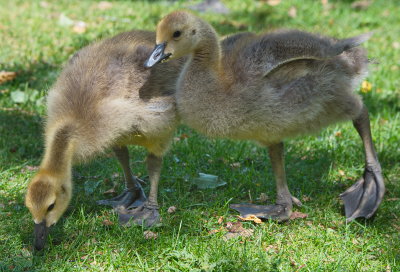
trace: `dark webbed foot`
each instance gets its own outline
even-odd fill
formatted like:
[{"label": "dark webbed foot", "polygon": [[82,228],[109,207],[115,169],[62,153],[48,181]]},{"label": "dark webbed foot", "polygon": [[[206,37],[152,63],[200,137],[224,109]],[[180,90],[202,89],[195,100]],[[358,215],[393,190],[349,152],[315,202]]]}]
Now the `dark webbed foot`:
[{"label": "dark webbed foot", "polygon": [[266,205],[244,204],[230,204],[230,208],[235,210],[239,212],[241,217],[247,217],[251,215],[254,215],[261,219],[271,219],[279,221],[279,222],[289,220],[292,212],[292,208],[291,205],[278,204],[274,205]]},{"label": "dark webbed foot", "polygon": [[127,209],[121,208],[117,210],[119,215],[119,221],[121,225],[130,226],[133,224],[148,227],[154,226],[160,222],[160,218],[159,209],[158,205],[153,204],[146,202],[144,204],[134,209]]},{"label": "dark webbed foot", "polygon": [[292,196],[287,196],[282,198],[282,197],[278,199],[277,204],[273,205],[266,205],[244,204],[231,204],[230,208],[235,210],[239,212],[241,217],[247,217],[251,215],[254,215],[261,219],[271,219],[276,220],[280,222],[289,220],[292,213],[292,209],[293,205],[302,206],[302,203],[296,198]]},{"label": "dark webbed foot", "polygon": [[363,176],[354,184],[350,187],[343,193],[340,196],[344,203],[345,209],[346,221],[349,222],[359,217],[370,218],[375,212],[379,206],[383,198],[385,188],[382,175],[380,166],[377,165],[372,167],[366,167]]},{"label": "dark webbed foot", "polygon": [[122,207],[127,209],[131,208],[135,208],[140,206],[143,205],[146,200],[146,197],[143,190],[141,186],[139,185],[140,186],[134,189],[126,189],[119,195],[113,198],[106,200],[100,200],[96,202],[100,205],[108,205],[113,207],[114,208]]}]

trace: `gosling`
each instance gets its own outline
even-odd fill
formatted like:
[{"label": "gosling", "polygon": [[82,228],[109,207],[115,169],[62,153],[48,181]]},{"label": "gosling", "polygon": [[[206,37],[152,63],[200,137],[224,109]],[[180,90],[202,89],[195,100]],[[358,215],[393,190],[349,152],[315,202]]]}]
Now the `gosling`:
[{"label": "gosling", "polygon": [[363,142],[366,162],[363,176],[340,196],[344,202],[347,222],[359,217],[370,218],[376,211],[383,198],[385,187],[379,162],[372,141],[368,112],[360,97],[353,92],[367,73],[368,60],[366,56],[366,51],[358,46],[369,38],[369,34],[342,40],[316,35],[296,30],[282,30],[266,34],[243,33],[231,36],[219,44],[217,34],[210,24],[190,13],[183,11],[175,11],[164,17],[157,25],[156,40],[156,47],[145,63],[146,67],[157,67],[161,63],[188,55],[188,59],[178,78],[176,97],[178,112],[183,122],[194,129],[208,136],[244,140],[253,140],[268,148],[276,183],[277,193],[276,205],[267,206],[244,204],[230,205],[244,216],[252,214],[262,218],[271,218],[281,221],[289,219],[292,212],[293,204],[301,205],[300,201],[291,195],[288,188],[284,166],[284,154],[283,139],[316,132],[327,126],[341,121],[352,120]]},{"label": "gosling", "polygon": [[[47,115],[45,129],[45,152],[38,171],[29,184],[25,202],[33,216],[35,224],[35,238],[34,245],[37,250],[43,249],[50,226],[55,225],[67,208],[72,196],[72,164],[86,161],[110,147],[114,149],[125,175],[126,190],[119,196],[111,200],[100,201],[100,204],[108,204],[119,208],[123,223],[134,216],[134,223],[150,225],[157,223],[159,219],[157,196],[157,192],[163,156],[168,149],[174,132],[178,123],[174,97],[175,83],[183,62],[179,60],[160,65],[156,70],[145,70],[143,63],[152,50],[155,39],[155,33],[144,31],[130,31],[90,45],[77,52],[64,68],[55,84],[49,92],[47,100]],[[127,146],[132,144],[145,147],[148,151],[147,166],[151,186],[149,198],[145,197],[139,179],[132,175],[129,163],[129,155]]]}]

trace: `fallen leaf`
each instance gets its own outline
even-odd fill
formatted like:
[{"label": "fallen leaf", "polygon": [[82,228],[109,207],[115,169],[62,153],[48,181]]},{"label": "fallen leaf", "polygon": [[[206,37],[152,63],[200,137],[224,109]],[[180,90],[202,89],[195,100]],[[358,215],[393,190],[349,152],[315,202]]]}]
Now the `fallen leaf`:
[{"label": "fallen leaf", "polygon": [[369,82],[365,80],[362,83],[361,88],[361,92],[366,93],[370,92],[372,89],[372,84]]},{"label": "fallen leaf", "polygon": [[190,137],[186,134],[184,133],[182,134],[181,134],[179,138],[181,139],[179,140],[183,140],[188,138]]},{"label": "fallen leaf", "polygon": [[49,7],[49,3],[45,1],[41,1],[40,4],[41,7],[44,8],[48,8]]},{"label": "fallen leaf", "polygon": [[148,240],[151,239],[156,240],[158,238],[158,234],[154,232],[147,230],[142,234],[144,234],[144,238]]},{"label": "fallen leaf", "polygon": [[290,7],[290,8],[288,12],[288,16],[292,18],[298,17],[297,16],[297,10],[295,6],[294,6]]},{"label": "fallen leaf", "polygon": [[262,223],[262,220],[261,219],[254,215],[247,215],[249,216],[245,217],[238,216],[239,219],[243,221],[253,221],[253,222],[258,224]]},{"label": "fallen leaf", "polygon": [[302,201],[305,202],[307,202],[311,200],[311,197],[307,196],[308,195],[303,195],[302,197]]},{"label": "fallen leaf", "polygon": [[39,166],[31,166],[28,165],[24,167],[29,171],[37,171],[39,168]]},{"label": "fallen leaf", "polygon": [[386,201],[399,201],[400,199],[400,198],[395,198],[397,197],[393,198],[387,198]]},{"label": "fallen leaf", "polygon": [[90,180],[89,180],[84,183],[84,190],[86,195],[90,195],[93,194],[93,193],[101,183],[100,181]]},{"label": "fallen leaf", "polygon": [[308,217],[308,214],[303,213],[295,211],[293,212],[292,213],[290,217],[290,220],[298,219],[299,218],[303,219]]},{"label": "fallen leaf", "polygon": [[117,193],[114,186],[113,188],[112,186],[112,188],[102,193],[105,195],[116,195]]},{"label": "fallen leaf", "polygon": [[354,9],[363,10],[368,8],[372,3],[371,1],[366,0],[362,0],[360,1],[356,1],[351,4],[351,7]]},{"label": "fallen leaf", "polygon": [[177,209],[175,206],[172,206],[168,208],[167,212],[170,214],[175,213]]},{"label": "fallen leaf", "polygon": [[267,252],[276,253],[279,251],[278,248],[278,246],[276,245],[269,245],[263,249]]},{"label": "fallen leaf", "polygon": [[240,162],[233,162],[235,163],[231,163],[230,166],[230,167],[235,168],[240,168],[241,165]]},{"label": "fallen leaf", "polygon": [[63,13],[59,15],[58,23],[61,27],[62,26],[66,27],[71,26],[74,24],[74,21],[64,14]]},{"label": "fallen leaf", "polygon": [[321,0],[321,4],[324,6],[328,5],[329,1],[327,0]]},{"label": "fallen leaf", "polygon": [[193,183],[200,189],[213,189],[222,186],[226,185],[227,183],[221,180],[219,180],[219,177],[214,175],[209,174],[199,173],[199,176],[201,177],[193,179]]},{"label": "fallen leaf", "polygon": [[392,45],[393,48],[396,49],[400,49],[400,42],[393,42]]},{"label": "fallen leaf", "polygon": [[241,222],[229,222],[226,224],[226,228],[229,232],[225,234],[223,239],[226,240],[237,237],[248,237],[252,235],[253,235],[254,231],[253,229],[244,229]]},{"label": "fallen leaf", "polygon": [[342,170],[340,170],[338,171],[340,176],[345,176],[345,172]]},{"label": "fallen leaf", "polygon": [[106,219],[102,221],[102,224],[105,226],[110,226],[114,224],[113,222],[107,219]]},{"label": "fallen leaf", "polygon": [[85,22],[81,21],[78,21],[74,23],[73,28],[72,27],[73,32],[80,34],[81,34],[85,32],[86,32],[87,24]]},{"label": "fallen leaf", "polygon": [[340,131],[336,131],[338,132],[335,132],[334,136],[335,134],[335,137],[342,137],[342,132]]},{"label": "fallen leaf", "polygon": [[113,173],[112,176],[112,178],[118,178],[119,177],[119,173]]},{"label": "fallen leaf", "polygon": [[28,95],[26,93],[19,90],[18,90],[11,92],[11,100],[15,103],[23,103],[27,101],[28,101]]},{"label": "fallen leaf", "polygon": [[281,0],[268,0],[266,1],[268,5],[272,6],[276,6],[280,4]]},{"label": "fallen leaf", "polygon": [[4,83],[4,82],[13,80],[16,76],[16,72],[0,71],[0,84]]},{"label": "fallen leaf", "polygon": [[217,222],[219,223],[217,224],[222,224],[224,219],[224,218],[225,217],[221,216],[219,217]]},{"label": "fallen leaf", "polygon": [[102,10],[106,10],[111,8],[112,7],[112,3],[111,3],[107,1],[103,1],[99,2],[97,6],[98,8],[98,9]]},{"label": "fallen leaf", "polygon": [[268,196],[264,193],[261,193],[259,198],[260,202],[266,202],[268,200]]}]

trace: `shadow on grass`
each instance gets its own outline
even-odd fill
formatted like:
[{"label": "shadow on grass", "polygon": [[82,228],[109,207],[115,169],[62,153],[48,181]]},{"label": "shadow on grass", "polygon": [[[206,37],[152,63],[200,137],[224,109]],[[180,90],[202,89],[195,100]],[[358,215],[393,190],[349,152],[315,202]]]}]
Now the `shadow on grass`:
[{"label": "shadow on grass", "polygon": [[42,119],[37,115],[16,108],[12,108],[5,111],[4,109],[0,109],[0,155],[1,169],[6,170],[14,167],[18,165],[23,165],[26,163],[38,162],[38,161],[42,154],[43,149],[42,128]]}]

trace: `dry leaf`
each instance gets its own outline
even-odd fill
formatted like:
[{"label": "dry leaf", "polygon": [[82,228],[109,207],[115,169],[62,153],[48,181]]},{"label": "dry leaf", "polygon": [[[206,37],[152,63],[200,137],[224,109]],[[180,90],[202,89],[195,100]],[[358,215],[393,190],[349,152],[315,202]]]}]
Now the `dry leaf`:
[{"label": "dry leaf", "polygon": [[254,215],[250,215],[246,217],[244,217],[238,216],[239,219],[243,221],[253,221],[253,222],[258,224],[262,223],[262,220],[256,216]]},{"label": "dry leaf", "polygon": [[357,1],[352,3],[351,6],[354,9],[363,10],[361,9],[366,9],[370,6],[372,2],[367,0],[363,0],[361,1]]},{"label": "dry leaf", "polygon": [[240,168],[241,165],[240,162],[235,162],[231,164],[230,163],[230,167],[235,168]]},{"label": "dry leaf", "polygon": [[4,82],[13,80],[16,76],[16,72],[10,72],[4,71],[0,71],[0,84],[4,83]]},{"label": "dry leaf", "polygon": [[102,10],[106,10],[111,8],[112,7],[112,3],[111,3],[107,1],[103,1],[99,2],[97,6],[98,8],[98,9]]},{"label": "dry leaf", "polygon": [[118,178],[119,177],[119,173],[113,173],[112,176],[112,178]]},{"label": "dry leaf", "polygon": [[396,230],[400,231],[400,226],[396,225],[397,224],[392,224],[392,225]]},{"label": "dry leaf", "polygon": [[225,234],[223,238],[225,241],[232,238],[239,237],[247,237],[251,236],[254,232],[254,230],[252,229],[244,229],[241,222],[229,222],[226,224],[226,228],[229,232]]},{"label": "dry leaf", "polygon": [[302,197],[302,201],[305,202],[307,202],[311,200],[311,197],[307,196],[308,195],[303,195]]},{"label": "dry leaf", "polygon": [[398,42],[393,42],[392,45],[393,48],[396,49],[400,49],[400,43]]},{"label": "dry leaf", "polygon": [[369,82],[365,80],[362,83],[361,88],[361,92],[366,93],[370,92],[372,89],[372,84]]},{"label": "dry leaf", "polygon": [[293,18],[297,17],[297,10],[295,6],[294,6],[290,7],[290,8],[288,12],[289,17]]},{"label": "dry leaf", "polygon": [[324,6],[327,6],[328,4],[328,0],[321,0],[321,4]]},{"label": "dry leaf", "polygon": [[345,176],[345,172],[342,170],[340,170],[338,171],[340,176]]},{"label": "dry leaf", "polygon": [[107,219],[106,219],[102,221],[102,224],[105,226],[110,226],[114,224],[113,222]]},{"label": "dry leaf", "polygon": [[293,211],[290,217],[290,220],[298,219],[299,218],[303,219],[308,217],[308,214],[303,213],[295,211],[294,213]]},{"label": "dry leaf", "polygon": [[213,234],[217,233],[224,230],[224,229],[225,228],[221,227],[218,229],[214,229],[209,231],[208,234],[212,235]]},{"label": "dry leaf", "polygon": [[265,251],[273,253],[277,253],[279,250],[278,251],[278,246],[276,245],[268,245],[265,249]]},{"label": "dry leaf", "polygon": [[268,5],[272,6],[276,6],[280,4],[281,0],[268,0],[266,1]]},{"label": "dry leaf", "polygon": [[397,197],[393,198],[387,198],[386,201],[399,201],[400,199],[400,198],[395,198]]},{"label": "dry leaf", "polygon": [[266,202],[268,200],[268,196],[264,193],[261,193],[259,199],[261,202]]},{"label": "dry leaf", "polygon": [[105,195],[116,195],[117,193],[115,189],[115,187],[112,188],[108,190],[103,193]]},{"label": "dry leaf", "polygon": [[222,224],[224,219],[223,215],[222,217],[221,215],[218,219],[218,224]]},{"label": "dry leaf", "polygon": [[81,34],[85,32],[86,32],[87,24],[85,22],[81,21],[78,21],[74,23],[73,28],[72,30],[76,33]]},{"label": "dry leaf", "polygon": [[342,132],[340,131],[336,131],[338,132],[335,132],[334,136],[335,134],[335,137],[342,137]]},{"label": "dry leaf", "polygon": [[170,214],[175,213],[177,209],[175,206],[172,206],[168,208],[167,212]]},{"label": "dry leaf", "polygon": [[151,239],[156,240],[158,238],[158,234],[154,232],[147,230],[148,231],[144,231],[144,238],[148,240]]},{"label": "dry leaf", "polygon": [[44,8],[48,8],[49,7],[49,3],[45,1],[41,1],[40,4],[41,7]]}]

